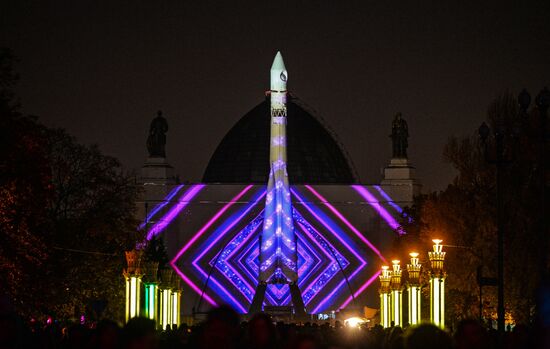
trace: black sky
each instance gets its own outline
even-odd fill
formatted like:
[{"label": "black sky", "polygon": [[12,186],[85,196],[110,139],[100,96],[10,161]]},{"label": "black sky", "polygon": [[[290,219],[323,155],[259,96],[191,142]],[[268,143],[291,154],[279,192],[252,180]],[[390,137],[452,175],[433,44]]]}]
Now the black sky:
[{"label": "black sky", "polygon": [[66,128],[84,143],[98,143],[102,150],[121,159],[128,169],[138,169],[146,158],[145,140],[149,123],[157,109],[162,109],[169,120],[168,157],[183,179],[199,181],[210,157],[221,138],[240,117],[262,100],[264,91],[269,85],[269,67],[277,49],[282,51],[289,73],[289,89],[319,113],[336,133],[352,157],[363,183],[376,182],[390,155],[389,131],[392,116],[400,110],[408,121],[411,135],[409,152],[425,185],[431,189],[442,189],[452,179],[453,171],[442,159],[442,148],[449,136],[469,134],[477,129],[491,100],[506,90],[516,92],[525,86],[533,92],[550,83],[550,1],[527,2],[437,1],[314,1],[82,1],[3,1],[0,7],[0,46],[9,46],[20,59],[17,69],[22,77],[18,89],[25,112],[38,115],[45,124]]}]

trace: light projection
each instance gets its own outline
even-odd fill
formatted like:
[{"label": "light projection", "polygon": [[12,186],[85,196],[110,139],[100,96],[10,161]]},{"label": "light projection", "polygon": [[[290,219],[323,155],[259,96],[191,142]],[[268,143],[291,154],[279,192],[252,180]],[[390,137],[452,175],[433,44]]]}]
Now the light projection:
[{"label": "light projection", "polygon": [[[164,199],[164,200],[155,206],[154,206],[153,210],[152,210],[146,214],[146,217],[144,221],[140,224],[139,229],[146,229],[148,224],[149,224],[152,217],[153,217],[162,209],[169,203],[172,201],[172,200],[179,192],[184,186],[185,185],[176,185],[171,191]],[[148,239],[151,239],[151,236],[148,236]]]},{"label": "light projection", "polygon": [[[194,231],[186,234],[184,239],[178,238],[181,247],[175,248],[171,255],[171,266],[196,296],[187,298],[195,302],[187,308],[197,305],[198,301],[211,305],[228,304],[241,313],[247,313],[254,297],[260,271],[259,253],[260,249],[259,239],[265,220],[264,204],[266,197],[266,186],[231,186],[233,193],[229,198],[216,203],[217,209],[207,215],[203,214]],[[296,237],[298,285],[302,293],[304,305],[309,313],[317,313],[344,308],[363,293],[380,275],[377,265],[388,263],[381,251],[371,239],[367,231],[362,231],[345,214],[345,210],[333,203],[321,193],[323,188],[311,186],[290,186],[290,192],[293,203],[292,220]],[[211,207],[204,198],[208,191],[204,185],[192,185],[180,190],[164,210],[168,219],[159,219],[152,228],[162,224],[162,229],[157,229],[155,234],[166,234],[165,239],[170,244],[173,234],[168,227],[182,228],[178,225],[172,226],[174,221],[185,225],[188,218],[181,207],[184,196],[193,195],[193,201]],[[291,300],[289,286],[271,284],[266,289],[264,305],[288,305]],[[369,203],[360,207],[383,207],[388,214],[392,213],[397,217],[398,213],[376,190],[365,189],[372,192]],[[348,188],[348,193],[354,194],[358,201],[365,203],[356,187]],[[351,292],[346,284],[346,277],[353,286]],[[371,214],[378,216],[380,210],[374,209]],[[174,209],[179,210],[177,215],[169,215]],[[395,231],[388,229],[386,234],[395,235]],[[386,220],[381,216],[382,222],[390,228]]]},{"label": "light projection", "polygon": [[277,52],[270,71],[271,76],[270,97],[271,102],[270,151],[270,168],[265,205],[263,227],[260,240],[261,248],[260,255],[259,281],[271,285],[281,285],[296,282],[298,278],[297,269],[297,240],[295,235],[287,169],[286,129],[287,117],[286,99],[287,95],[286,88],[288,76],[281,53]]},{"label": "light projection", "polygon": [[[287,87],[288,73],[279,51],[270,69],[270,112],[269,177],[267,185],[209,185],[199,184],[174,186],[164,200],[148,212],[141,228],[145,228],[148,239],[162,235],[166,244],[171,267],[192,291],[183,293],[183,300],[178,300],[163,292],[159,300],[164,324],[174,319],[173,306],[188,302],[185,306],[200,311],[203,303],[215,306],[226,302],[241,313],[255,312],[266,306],[293,306],[295,315],[300,319],[306,312],[315,313],[338,310],[352,304],[359,307],[355,300],[369,291],[369,287],[380,275],[379,265],[388,263],[382,253],[395,236],[404,233],[397,221],[403,209],[394,202],[383,186],[346,185],[328,186],[292,185],[287,172]],[[346,197],[344,202],[333,201],[335,197]],[[192,305],[190,294],[197,297]]]},{"label": "light projection", "polygon": [[[158,219],[154,224],[147,232],[147,239],[149,240],[163,231],[170,222],[184,209],[199,192],[203,189],[205,185],[200,184],[192,186],[180,197],[175,205],[171,207],[167,213]],[[178,193],[179,189],[171,196],[172,193],[169,194],[167,198],[156,207],[152,212],[159,212],[165,205],[173,200],[174,195]],[[148,216],[146,224],[150,220],[152,216]]]}]

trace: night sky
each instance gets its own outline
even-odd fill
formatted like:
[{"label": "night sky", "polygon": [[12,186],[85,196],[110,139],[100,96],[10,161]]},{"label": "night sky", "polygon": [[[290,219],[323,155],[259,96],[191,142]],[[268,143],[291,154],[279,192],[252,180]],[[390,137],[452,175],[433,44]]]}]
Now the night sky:
[{"label": "night sky", "polygon": [[146,157],[145,142],[150,121],[161,108],[169,122],[167,156],[183,180],[200,181],[208,160],[223,136],[239,118],[261,101],[269,83],[269,68],[277,49],[282,51],[289,74],[289,90],[314,109],[337,134],[354,161],[362,182],[376,183],[391,154],[389,135],[393,116],[399,110],[408,122],[411,135],[409,153],[421,179],[427,189],[443,189],[454,175],[452,168],[442,160],[442,149],[449,136],[474,133],[484,117],[488,104],[499,94],[508,90],[516,93],[526,86],[534,95],[550,80],[550,1],[516,1],[514,8],[504,2],[460,1],[356,1],[195,1],[36,1],[12,0],[0,4],[0,46],[10,47],[20,60],[16,67],[21,76],[18,92],[25,112],[37,115],[46,125],[63,127],[84,143],[97,143],[105,153],[118,157],[128,169],[139,169]]}]

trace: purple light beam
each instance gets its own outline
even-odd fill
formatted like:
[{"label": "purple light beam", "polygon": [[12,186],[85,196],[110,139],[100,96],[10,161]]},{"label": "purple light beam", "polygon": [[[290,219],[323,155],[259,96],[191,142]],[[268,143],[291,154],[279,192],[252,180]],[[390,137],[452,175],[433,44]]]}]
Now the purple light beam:
[{"label": "purple light beam", "polygon": [[168,213],[161,218],[149,231],[147,235],[147,240],[150,240],[152,237],[157,235],[167,227],[173,220],[189,203],[205,186],[203,183],[198,185],[194,185],[183,195],[175,206],[170,209]]}]

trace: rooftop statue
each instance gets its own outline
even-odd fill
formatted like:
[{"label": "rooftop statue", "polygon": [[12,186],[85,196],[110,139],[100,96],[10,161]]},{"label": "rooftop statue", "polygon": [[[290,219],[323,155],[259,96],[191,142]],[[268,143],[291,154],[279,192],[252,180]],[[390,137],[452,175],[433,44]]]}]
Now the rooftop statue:
[{"label": "rooftop statue", "polygon": [[403,119],[401,113],[397,113],[392,123],[392,133],[390,137],[392,138],[393,154],[392,158],[407,158],[408,139],[409,135],[407,122]]},{"label": "rooftop statue", "polygon": [[149,157],[160,157],[165,158],[166,156],[165,150],[166,140],[166,133],[168,130],[168,125],[166,119],[162,115],[162,111],[158,111],[157,115],[152,121],[150,127],[149,134],[147,140],[147,148],[149,153]]}]

